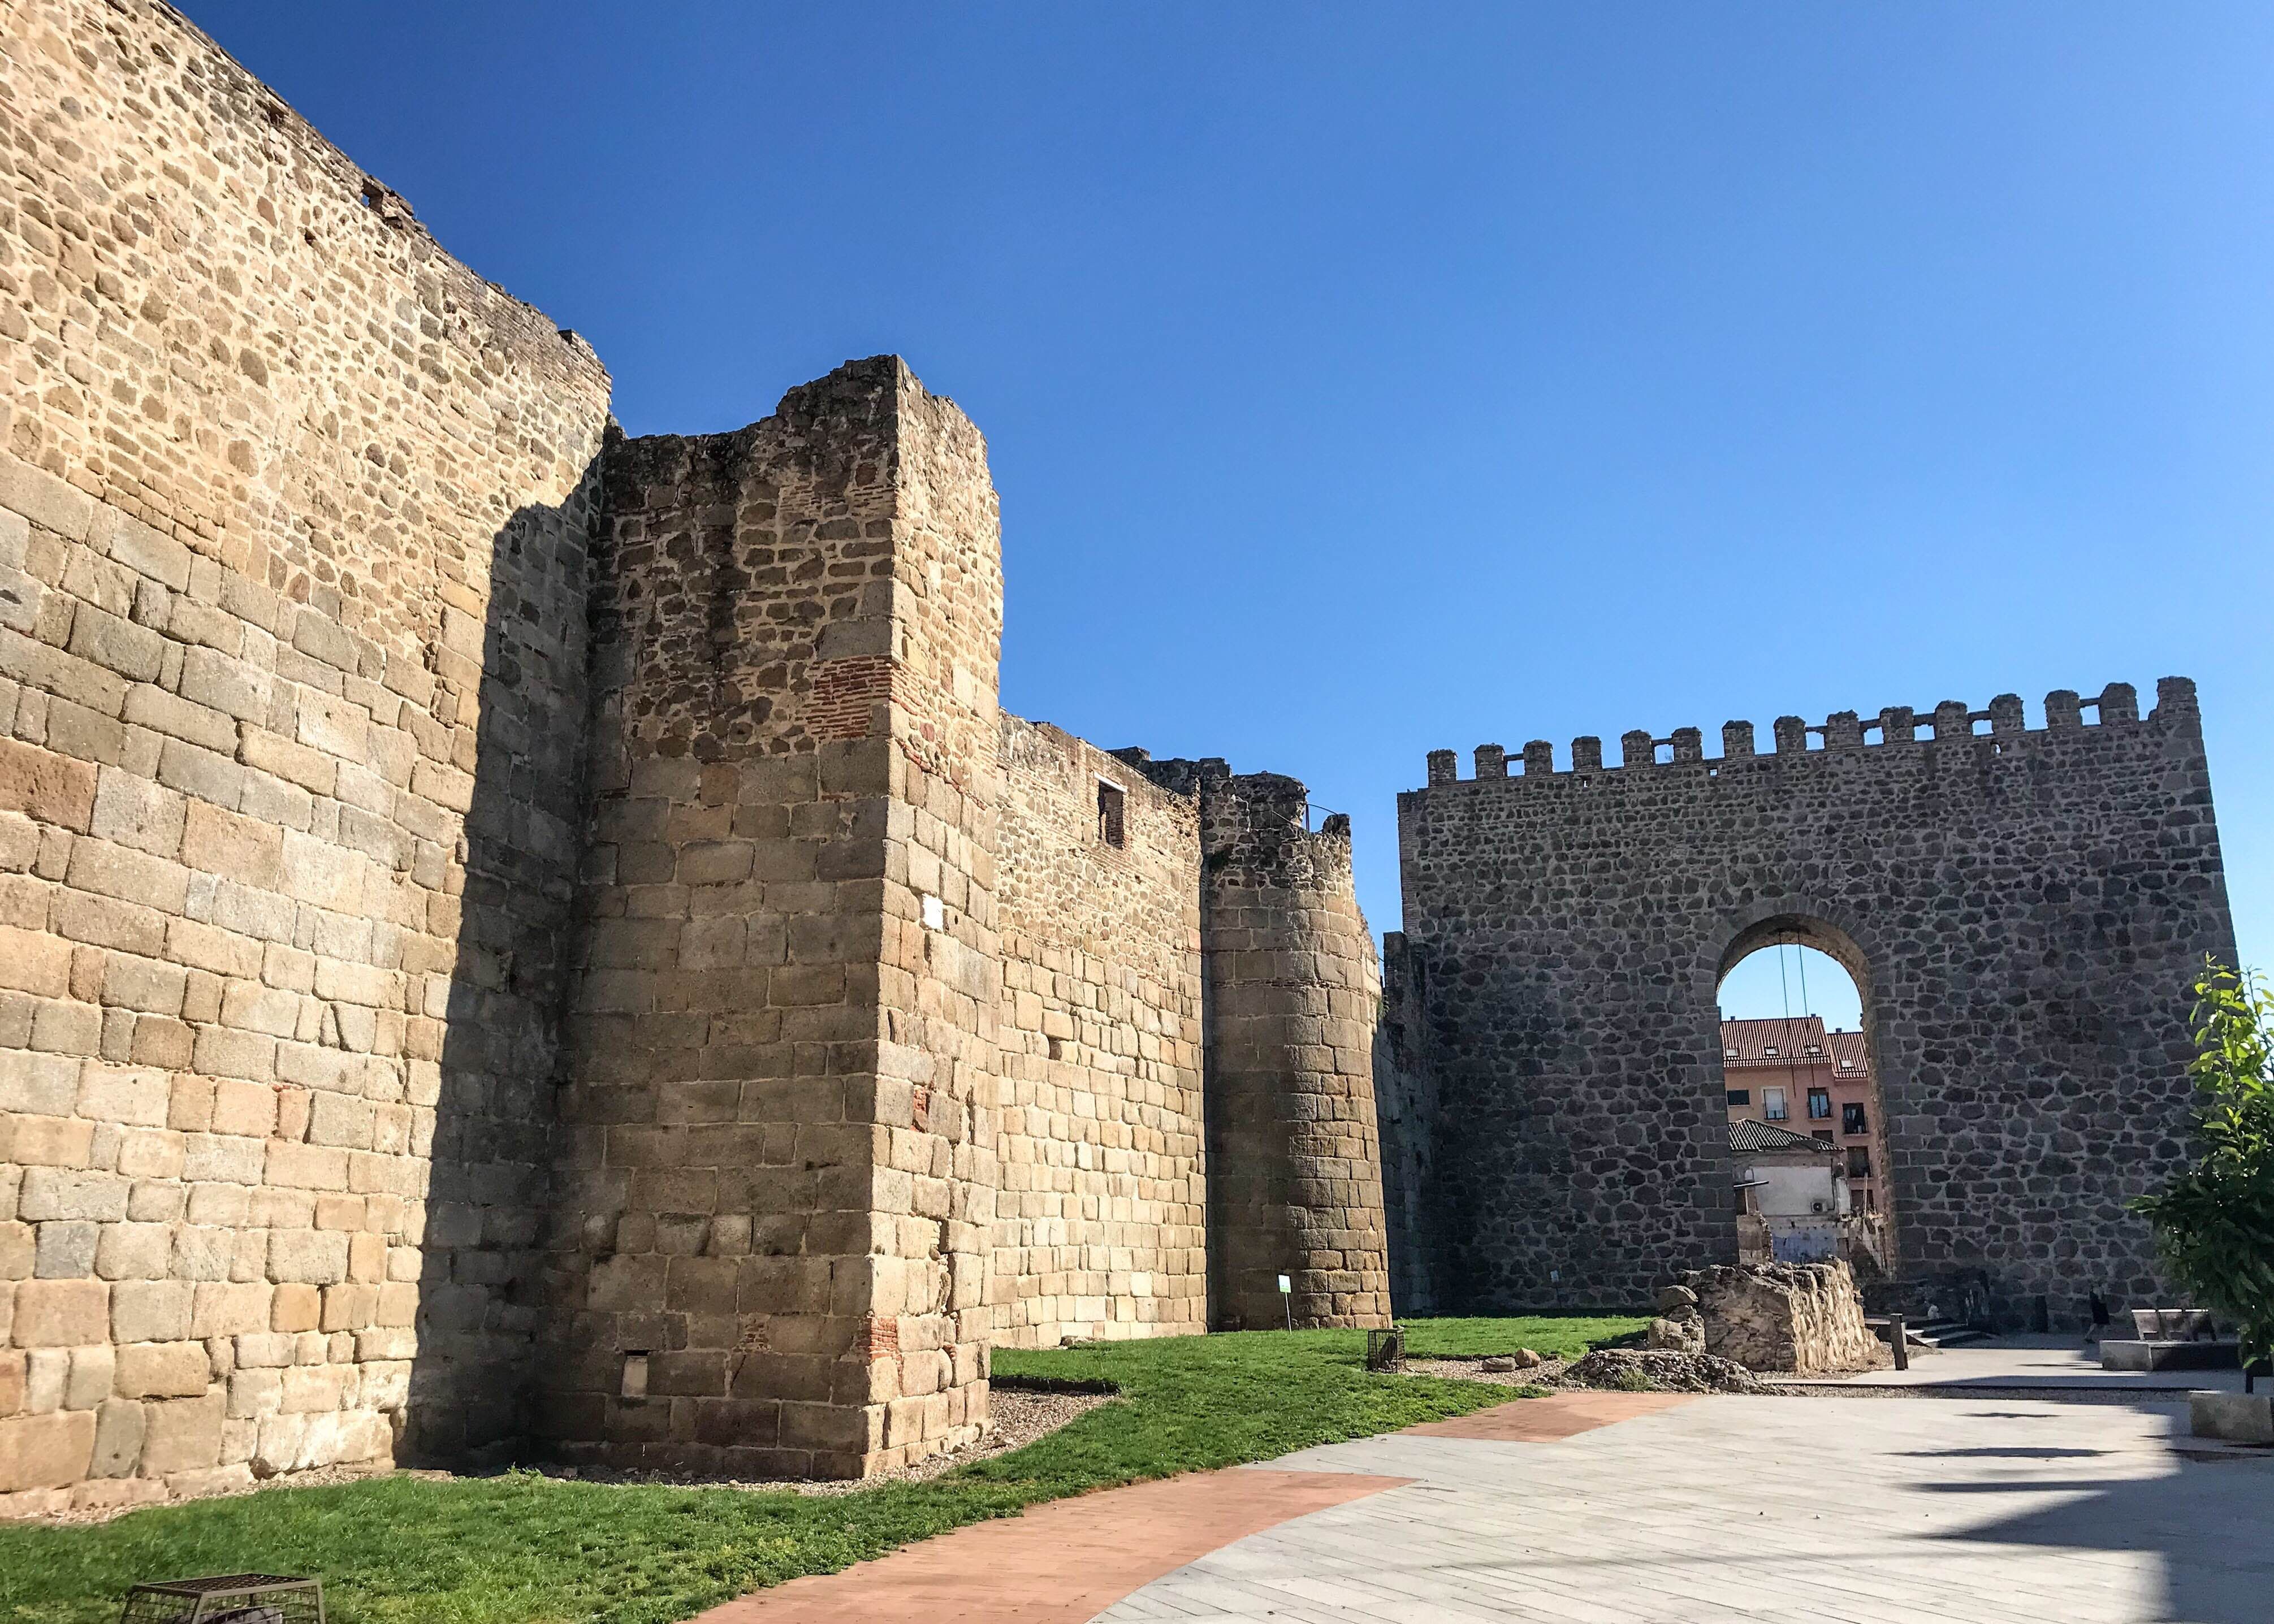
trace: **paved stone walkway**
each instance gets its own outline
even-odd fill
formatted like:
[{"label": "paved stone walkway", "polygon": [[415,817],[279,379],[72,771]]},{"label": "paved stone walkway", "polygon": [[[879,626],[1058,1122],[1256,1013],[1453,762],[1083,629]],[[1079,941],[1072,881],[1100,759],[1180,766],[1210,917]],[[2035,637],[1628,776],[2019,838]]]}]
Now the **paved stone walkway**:
[{"label": "paved stone walkway", "polygon": [[1407,1477],[1412,1484],[1247,1536],[1151,1583],[1096,1616],[1102,1624],[1270,1620],[1275,1624],[2263,1624],[2274,1616],[2274,1458],[2183,1462],[2171,1446],[2186,1424],[2180,1405],[2060,1404],[2035,1400],[1707,1397],[1552,1441],[1509,1441],[1404,1433],[1307,1451],[1272,1462],[1273,1469]]},{"label": "paved stone walkway", "polygon": [[903,1620],[931,1624],[1082,1624],[1104,1606],[1193,1558],[1275,1523],[1404,1485],[1400,1477],[1258,1469],[1190,1475],[1079,1496],[1034,1507],[1019,1516],[968,1525],[835,1574],[807,1576],[739,1598],[700,1615],[694,1624],[877,1624]]},{"label": "paved stone walkway", "polygon": [[1565,1393],[1250,1467],[1085,1495],[951,1533],[835,1575],[814,1576],[726,1604],[697,1624],[2266,1624],[2274,1618],[2274,1455],[2238,1451],[2206,1462],[2184,1459],[2185,1407],[2170,1402],[2061,1403],[2032,1398],[1787,1398]]}]

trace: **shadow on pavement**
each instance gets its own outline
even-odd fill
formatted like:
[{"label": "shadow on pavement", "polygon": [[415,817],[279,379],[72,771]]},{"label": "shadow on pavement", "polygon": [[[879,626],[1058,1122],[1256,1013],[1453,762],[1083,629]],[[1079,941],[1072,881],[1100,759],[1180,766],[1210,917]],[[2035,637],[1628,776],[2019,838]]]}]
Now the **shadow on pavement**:
[{"label": "shadow on pavement", "polygon": [[[1999,1483],[1939,1483],[1920,1485],[1922,1491],[1968,1496],[2007,1492],[2071,1495],[2060,1503],[1938,1537],[1948,1540],[2153,1555],[2159,1559],[2165,1589],[2164,1606],[2153,1616],[2177,1624],[2263,1624],[2274,1616],[2274,1460],[2199,1464],[2174,1458],[2170,1470],[2152,1477],[2054,1482],[2022,1477]],[[1916,1454],[2069,1457],[2109,1453],[2093,1450],[1972,1449]],[[2081,1583],[2077,1619],[2093,1617],[2087,1585]],[[2184,1430],[2184,1419],[2165,1410],[2176,1432]]]}]

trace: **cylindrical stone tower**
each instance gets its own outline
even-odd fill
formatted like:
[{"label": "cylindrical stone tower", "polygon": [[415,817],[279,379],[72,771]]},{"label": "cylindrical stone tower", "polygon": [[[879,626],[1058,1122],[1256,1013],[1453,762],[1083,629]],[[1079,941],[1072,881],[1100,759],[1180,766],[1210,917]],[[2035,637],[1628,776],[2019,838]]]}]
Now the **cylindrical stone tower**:
[{"label": "cylindrical stone tower", "polygon": [[[1355,898],[1348,817],[1334,815],[1312,833],[1306,786],[1279,774],[1233,775],[1222,759],[1145,764],[1148,772],[1200,798],[1210,1319],[1218,1328],[1296,1327],[1387,1325],[1391,1305],[1371,1051],[1382,985],[1373,938]],[[1284,1274],[1292,1290],[1284,1301],[1277,1282]]]}]

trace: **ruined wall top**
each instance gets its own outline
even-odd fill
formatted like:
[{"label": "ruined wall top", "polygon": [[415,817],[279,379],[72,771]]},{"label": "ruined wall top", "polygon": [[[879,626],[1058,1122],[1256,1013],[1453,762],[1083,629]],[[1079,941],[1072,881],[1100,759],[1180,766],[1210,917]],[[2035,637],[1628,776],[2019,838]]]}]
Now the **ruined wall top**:
[{"label": "ruined wall top", "polygon": [[[1945,701],[1924,712],[1907,706],[1889,706],[1868,719],[1856,711],[1834,712],[1819,725],[1793,715],[1776,718],[1768,759],[1796,759],[1859,750],[1982,739],[1996,752],[2023,739],[2074,733],[2090,726],[2123,727],[2142,723],[2136,690],[2128,683],[2114,682],[2091,698],[2066,688],[2046,695],[2044,727],[2028,728],[2022,698],[2011,693],[1996,696],[1985,710],[1974,710],[1962,701]],[[1663,738],[1639,729],[1621,735],[1619,761],[1606,763],[1601,738],[1584,735],[1572,740],[1568,767],[1557,768],[1551,741],[1532,741],[1513,758],[1501,744],[1480,744],[1473,753],[1473,780],[1528,782],[1548,778],[1568,779],[1623,770],[1708,766],[1709,774],[1723,765],[1762,757],[1751,721],[1733,720],[1723,724],[1720,757],[1706,757],[1701,729],[1678,727]],[[2168,677],[2158,680],[2157,705],[2147,723],[2200,725],[2195,684],[2189,678]],[[1427,756],[1427,786],[1433,787],[1462,781],[1457,752],[1440,748]],[[2093,724],[2084,721],[2086,709],[2096,713]]]},{"label": "ruined wall top", "polygon": [[1275,773],[1234,774],[1224,758],[1153,760],[1146,749],[1132,748],[1111,752],[1161,787],[1199,799],[1204,868],[1214,883],[1239,879],[1353,892],[1351,823],[1347,815],[1313,807],[1306,786],[1298,779]]}]

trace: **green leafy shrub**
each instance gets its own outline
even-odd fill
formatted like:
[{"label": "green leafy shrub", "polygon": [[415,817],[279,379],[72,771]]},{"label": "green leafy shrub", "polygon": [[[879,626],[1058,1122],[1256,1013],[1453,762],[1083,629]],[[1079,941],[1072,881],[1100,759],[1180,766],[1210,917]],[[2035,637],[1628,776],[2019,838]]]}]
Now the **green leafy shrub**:
[{"label": "green leafy shrub", "polygon": [[2197,1297],[2199,1304],[2235,1323],[2246,1361],[2274,1355],[2274,993],[2257,974],[2207,961],[2192,1021],[2197,1052],[2189,1067],[2203,1099],[2199,1123],[2200,1156],[2194,1165],[2133,1206],[2153,1224],[2160,1252],[2176,1281]]}]

